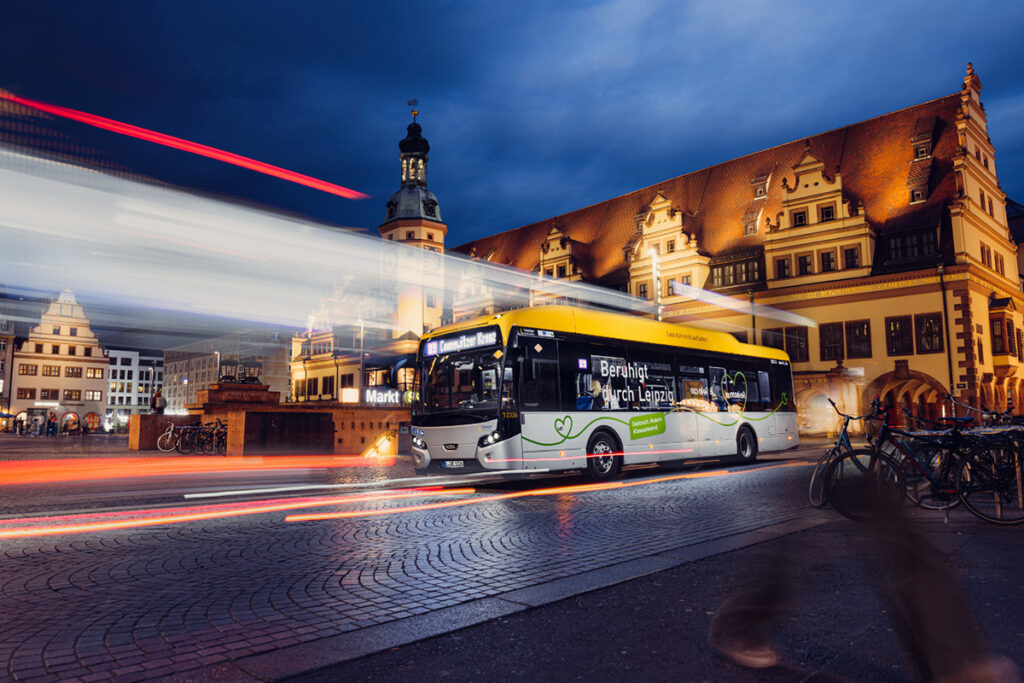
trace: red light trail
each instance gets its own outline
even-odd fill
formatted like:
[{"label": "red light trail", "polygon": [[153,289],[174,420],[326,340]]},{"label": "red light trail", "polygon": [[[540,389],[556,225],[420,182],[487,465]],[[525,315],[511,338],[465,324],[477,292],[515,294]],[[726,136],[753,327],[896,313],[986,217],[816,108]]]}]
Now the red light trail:
[{"label": "red light trail", "polygon": [[0,485],[30,484],[122,478],[132,478],[200,473],[302,469],[389,467],[395,464],[394,456],[367,457],[356,455],[284,456],[240,457],[178,456],[35,460],[7,462],[0,472]]},{"label": "red light trail", "polygon": [[[474,488],[443,489],[438,487],[408,488],[383,493],[353,494],[343,496],[265,500],[197,507],[152,509],[123,512],[82,514],[62,516],[0,520],[0,538],[18,538],[144,527],[259,514],[292,509],[360,502],[446,495],[462,495],[476,492]],[[7,524],[34,525],[4,528]]]},{"label": "red light trail", "polygon": [[69,119],[95,127],[217,160],[350,199],[364,199],[370,197],[364,193],[233,153],[129,124],[68,108],[37,101],[0,91],[0,98],[59,117]]}]

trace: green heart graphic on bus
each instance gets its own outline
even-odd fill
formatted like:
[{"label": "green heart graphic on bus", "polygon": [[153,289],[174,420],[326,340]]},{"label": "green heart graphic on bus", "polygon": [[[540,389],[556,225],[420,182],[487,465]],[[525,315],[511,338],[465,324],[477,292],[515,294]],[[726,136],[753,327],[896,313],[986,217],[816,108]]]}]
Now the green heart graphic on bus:
[{"label": "green heart graphic on bus", "polygon": [[572,431],[573,421],[571,416],[567,416],[560,419],[556,419],[554,423],[554,427],[557,434],[565,439],[571,438],[570,435]]}]

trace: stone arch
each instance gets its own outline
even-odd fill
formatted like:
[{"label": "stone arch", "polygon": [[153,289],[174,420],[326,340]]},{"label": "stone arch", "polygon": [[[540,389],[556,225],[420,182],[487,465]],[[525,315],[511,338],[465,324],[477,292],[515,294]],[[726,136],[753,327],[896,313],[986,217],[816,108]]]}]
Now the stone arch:
[{"label": "stone arch", "polygon": [[915,415],[927,419],[935,419],[942,416],[942,402],[948,392],[942,383],[928,374],[912,370],[906,370],[899,373],[889,372],[878,376],[867,385],[860,396],[865,411],[873,399],[878,398],[889,413],[889,419],[895,424],[904,424],[904,419],[902,410],[906,409]]}]

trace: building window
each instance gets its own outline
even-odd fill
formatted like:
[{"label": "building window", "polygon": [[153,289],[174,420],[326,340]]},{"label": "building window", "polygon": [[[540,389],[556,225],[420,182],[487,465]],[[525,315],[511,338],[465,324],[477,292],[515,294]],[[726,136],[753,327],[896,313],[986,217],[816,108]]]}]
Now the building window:
[{"label": "building window", "polygon": [[1024,332],[1019,328],[1015,330],[1016,336],[1016,345],[1017,357],[1019,362],[1024,362]]},{"label": "building window", "polygon": [[75,389],[65,389],[63,393],[63,399],[67,401],[77,401],[81,400],[81,390]]},{"label": "building window", "polygon": [[52,327],[52,332],[54,335],[58,335],[61,333],[61,329],[59,326],[55,325],[53,326]]},{"label": "building window", "polygon": [[60,377],[60,366],[43,365],[42,375],[48,377]]},{"label": "building window", "polygon": [[745,223],[744,230],[744,235],[752,235],[756,233],[756,221],[749,221]]},{"label": "building window", "polygon": [[98,390],[86,390],[84,396],[85,394],[85,400],[92,401],[102,401],[102,391]]},{"label": "building window", "polygon": [[992,343],[991,346],[993,355],[1002,355],[1007,353],[1004,326],[1003,321],[999,319],[990,319],[990,326]]},{"label": "building window", "polygon": [[563,263],[563,265],[559,265],[557,268],[557,276],[560,278],[565,278],[566,276],[566,267]]},{"label": "building window", "polygon": [[807,214],[806,210],[792,212],[791,217],[791,221],[793,226],[802,226],[807,224]]},{"label": "building window", "polygon": [[820,344],[820,357],[822,361],[836,361],[844,359],[844,344],[843,323],[827,323],[819,326]]},{"label": "building window", "polygon": [[827,222],[831,221],[835,219],[835,208],[832,204],[827,206],[823,206],[819,208],[819,222]]},{"label": "building window", "polygon": [[888,261],[897,261],[908,260],[937,254],[937,243],[935,229],[922,230],[902,233],[889,236],[886,240],[886,257]]},{"label": "building window", "polygon": [[942,313],[930,313],[928,314],[920,314],[915,316],[915,325],[917,348],[917,354],[938,353],[944,351],[944,341]]},{"label": "building window", "polygon": [[784,279],[790,277],[789,268],[789,258],[781,258],[776,260],[776,279]]},{"label": "building window", "polygon": [[995,254],[995,269],[1000,275],[1004,275],[1004,260],[1002,254]]},{"label": "building window", "polygon": [[920,159],[929,156],[929,149],[927,145],[920,145],[915,148],[915,158]]},{"label": "building window", "polygon": [[77,328],[72,327],[70,328],[69,329],[69,336],[73,336],[71,337],[77,336]]},{"label": "building window", "polygon": [[648,298],[648,288],[646,283],[642,283],[638,285],[637,295],[639,298],[646,299]]},{"label": "building window", "polygon": [[787,327],[785,330],[785,349],[792,362],[807,362],[809,359],[808,344],[808,335],[806,327]]},{"label": "building window", "polygon": [[835,252],[829,251],[821,253],[821,272],[831,272],[836,270],[836,263]]},{"label": "building window", "polygon": [[544,271],[546,276],[553,277],[554,273],[553,269],[552,268],[548,268]]},{"label": "building window", "polygon": [[427,238],[429,241],[433,241],[434,239],[434,234],[430,232],[427,233]]},{"label": "building window", "polygon": [[83,355],[87,357],[91,357],[92,353],[92,348],[90,347],[84,347],[83,350]]},{"label": "building window", "polygon": [[407,231],[406,234],[406,240],[410,240],[414,239],[414,232],[412,231]]},{"label": "building window", "polygon": [[675,240],[668,240],[666,246],[666,251],[667,253],[671,253],[675,251]]},{"label": "building window", "polygon": [[65,377],[72,378],[81,378],[83,374],[83,368],[79,367],[65,367]]},{"label": "building window", "polygon": [[42,354],[43,352],[43,344],[39,343],[37,343],[33,346],[35,346],[35,353]]},{"label": "building window", "polygon": [[319,392],[319,378],[309,378],[307,381],[306,393],[308,397],[318,396]]},{"label": "building window", "polygon": [[432,308],[436,307],[436,298],[434,294],[431,293],[426,295],[426,305],[428,308]]},{"label": "building window", "polygon": [[19,364],[19,375],[29,375],[34,376],[38,374],[38,366],[33,364]]},{"label": "building window", "polygon": [[801,255],[797,257],[798,275],[807,275],[812,274],[813,271],[811,255]]},{"label": "building window", "polygon": [[755,195],[756,197],[760,197],[765,196],[766,192],[765,187],[763,186],[758,186],[755,190]]},{"label": "building window", "polygon": [[913,355],[913,347],[912,316],[897,316],[885,318],[887,354],[891,356]]},{"label": "building window", "polygon": [[762,341],[762,345],[784,350],[785,347],[784,328],[776,328],[774,329],[767,329],[763,330],[761,335]]},{"label": "building window", "polygon": [[349,374],[342,375],[340,384],[341,388],[350,388],[354,387],[354,373],[347,373]]},{"label": "building window", "polygon": [[19,388],[16,393],[18,399],[28,399],[33,400],[35,399],[36,391],[33,387],[32,389],[26,388]]},{"label": "building window", "polygon": [[58,355],[60,352],[60,345],[56,344],[52,344],[54,345],[51,345],[51,354],[54,355]]},{"label": "building window", "polygon": [[335,378],[332,376],[327,376],[323,378],[322,389],[322,393],[327,396],[333,398],[334,394],[335,386],[334,388]]},{"label": "building window", "polygon": [[59,400],[59,389],[40,389],[40,400]]},{"label": "building window", "polygon": [[924,191],[918,188],[916,188],[911,190],[911,202],[913,203],[920,202],[924,201]]},{"label": "building window", "polygon": [[845,328],[848,358],[871,358],[871,347],[870,321],[866,320],[860,321],[850,321],[845,324]]},{"label": "building window", "polygon": [[73,346],[69,346],[68,349],[68,355],[72,356],[76,355],[77,347]]}]

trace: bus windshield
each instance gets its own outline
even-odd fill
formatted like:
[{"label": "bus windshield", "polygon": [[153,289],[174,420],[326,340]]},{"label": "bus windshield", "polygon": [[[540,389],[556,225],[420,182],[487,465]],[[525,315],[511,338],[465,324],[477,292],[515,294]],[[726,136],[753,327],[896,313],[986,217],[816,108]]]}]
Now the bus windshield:
[{"label": "bus windshield", "polygon": [[468,421],[484,420],[496,416],[499,403],[501,352],[489,351],[439,355],[421,362],[421,400],[418,413],[422,416],[444,414],[450,417],[460,415]]}]

